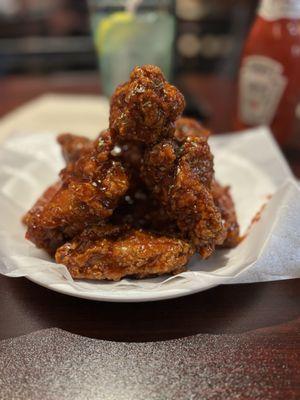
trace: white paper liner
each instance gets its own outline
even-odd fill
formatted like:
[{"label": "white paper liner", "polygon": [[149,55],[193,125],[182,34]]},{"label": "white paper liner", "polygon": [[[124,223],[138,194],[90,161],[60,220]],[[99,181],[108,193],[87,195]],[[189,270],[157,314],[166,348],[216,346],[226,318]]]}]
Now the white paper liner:
[{"label": "white paper liner", "polygon": [[246,231],[253,217],[263,204],[268,203],[263,212],[259,221],[255,223],[250,232],[242,243],[233,250],[218,250],[209,260],[201,261],[196,255],[188,266],[188,271],[172,277],[168,276],[142,280],[124,279],[119,282],[106,282],[74,281],[65,267],[57,264],[43,252],[24,239],[25,230],[20,221],[22,216],[36,200],[46,187],[56,180],[58,171],[64,166],[54,133],[24,134],[12,137],[5,142],[0,150],[0,208],[1,212],[0,227],[0,273],[11,277],[26,276],[48,287],[56,288],[69,286],[73,293],[110,292],[138,291],[142,292],[180,289],[201,290],[220,284],[229,283],[256,282],[300,277],[300,190],[279,150],[267,128],[258,128],[235,134],[211,137],[210,143],[215,155],[215,166],[217,179],[222,183],[231,185],[242,233]]}]

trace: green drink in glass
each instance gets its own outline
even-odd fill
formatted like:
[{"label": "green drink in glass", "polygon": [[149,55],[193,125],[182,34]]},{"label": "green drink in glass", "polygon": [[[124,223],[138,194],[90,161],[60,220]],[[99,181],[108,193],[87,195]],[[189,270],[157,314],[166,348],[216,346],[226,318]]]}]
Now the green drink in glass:
[{"label": "green drink in glass", "polygon": [[117,85],[127,80],[130,72],[135,65],[154,64],[160,67],[164,73],[167,79],[170,79],[172,63],[173,44],[175,29],[175,18],[172,12],[173,2],[171,1],[146,0],[142,1],[98,0],[90,1],[91,21],[94,42],[97,50],[103,90],[104,94],[109,97],[113,92]]}]

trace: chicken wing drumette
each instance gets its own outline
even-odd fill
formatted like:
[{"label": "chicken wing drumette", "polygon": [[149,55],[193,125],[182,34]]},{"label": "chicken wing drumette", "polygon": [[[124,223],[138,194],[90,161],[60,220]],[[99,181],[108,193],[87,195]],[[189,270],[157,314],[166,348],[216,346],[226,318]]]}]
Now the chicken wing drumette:
[{"label": "chicken wing drumette", "polygon": [[88,228],[70,242],[65,244],[56,251],[56,262],[66,265],[72,277],[77,278],[104,280],[104,279],[117,281],[126,276],[134,276],[139,278],[170,273],[175,274],[183,271],[194,251],[193,247],[188,242],[178,239],[165,236],[157,235],[141,230],[129,228],[125,226],[107,226],[103,227],[96,226]]},{"label": "chicken wing drumette", "polygon": [[66,168],[60,173],[61,181],[51,192],[51,197],[48,193],[24,216],[24,221],[28,228],[25,236],[39,247],[53,254],[58,246],[82,231],[86,226],[96,223],[100,224],[112,214],[117,205],[128,189],[130,177],[128,172],[120,162],[111,155],[113,144],[110,132],[106,131],[94,142],[90,149],[83,152],[77,161],[68,163]]},{"label": "chicken wing drumette", "polygon": [[110,118],[110,129],[114,130],[119,140],[132,140],[148,144],[156,142],[161,139],[172,136],[174,132],[174,125],[175,121],[181,114],[185,105],[184,98],[178,89],[168,83],[159,68],[151,65],[145,65],[143,66],[134,68],[130,76],[130,80],[117,88],[111,99]]},{"label": "chicken wing drumette", "polygon": [[[226,234],[226,238],[221,247],[234,247],[240,242],[239,233],[239,225],[237,221],[237,217],[233,200],[230,193],[230,186],[223,186],[214,179],[212,180],[212,193],[214,201],[219,210],[220,210]],[[202,138],[209,138],[210,132],[194,119],[186,118],[179,118],[176,122],[175,138],[181,141],[188,137],[195,136]]]},{"label": "chicken wing drumette", "polygon": [[176,221],[178,227],[184,236],[191,240],[203,258],[208,257],[213,251],[216,245],[223,243],[225,236],[225,231],[219,209],[214,202],[211,190],[211,186],[214,174],[213,165],[213,159],[206,138],[192,136],[182,140],[170,139],[164,140],[147,149],[144,157],[141,174],[145,183],[166,210],[169,216]]}]

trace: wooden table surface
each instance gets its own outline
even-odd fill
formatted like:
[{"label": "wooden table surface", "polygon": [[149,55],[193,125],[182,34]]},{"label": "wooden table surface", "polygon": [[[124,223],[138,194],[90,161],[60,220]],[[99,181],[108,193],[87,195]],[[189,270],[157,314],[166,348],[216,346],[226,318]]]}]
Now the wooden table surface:
[{"label": "wooden table surface", "polygon": [[[74,333],[95,338],[122,341],[152,341],[177,338],[200,333],[221,334],[238,334],[243,333],[270,338],[270,347],[276,347],[276,343],[280,343],[279,352],[289,358],[296,353],[299,357],[291,372],[291,391],[288,397],[282,392],[277,391],[273,398],[300,398],[300,280],[292,280],[253,284],[221,286],[201,293],[178,299],[151,303],[127,304],[96,302],[69,297],[45,289],[23,278],[9,278],[0,276],[0,339],[10,338],[48,327],[58,327]],[[100,87],[96,74],[78,75],[59,75],[48,77],[11,77],[0,80],[0,116],[31,99],[46,92],[75,93],[100,93]],[[213,111],[210,125],[218,132],[230,130],[235,98],[234,85],[230,81],[213,77],[196,77],[192,86],[196,92],[206,99],[208,105]],[[294,171],[300,174],[299,163],[294,161]],[[275,357],[270,348],[270,357]]]}]

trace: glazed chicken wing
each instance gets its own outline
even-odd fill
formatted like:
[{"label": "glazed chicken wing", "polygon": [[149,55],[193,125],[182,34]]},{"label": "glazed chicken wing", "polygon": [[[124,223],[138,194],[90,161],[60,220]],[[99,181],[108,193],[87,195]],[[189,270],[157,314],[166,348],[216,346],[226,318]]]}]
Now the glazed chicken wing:
[{"label": "glazed chicken wing", "polygon": [[109,126],[116,134],[119,140],[132,140],[147,143],[153,143],[163,138],[172,136],[174,132],[174,123],[177,118],[182,112],[185,104],[183,95],[173,86],[166,81],[159,67],[148,65],[141,67],[135,67],[130,76],[130,80],[117,88],[111,99]]},{"label": "glazed chicken wing", "polygon": [[194,251],[193,247],[188,242],[175,238],[153,234],[142,230],[130,229],[127,227],[116,227],[112,226],[100,227],[97,226],[88,228],[70,242],[65,244],[56,251],[56,262],[65,264],[73,278],[79,278],[105,280],[112,280],[117,281],[126,276],[132,276],[141,278],[169,273],[175,274],[183,271]]},{"label": "glazed chicken wing", "polygon": [[[61,173],[61,185],[49,200],[42,203],[40,207],[33,207],[23,219],[28,228],[26,237],[39,247],[43,248],[51,254],[55,251],[57,244],[67,240],[79,233],[88,225],[97,223],[101,224],[106,218],[110,217],[117,205],[128,189],[130,176],[123,165],[110,154],[113,147],[110,133],[106,132],[94,142],[90,150],[83,152],[76,162],[70,162]],[[57,236],[57,240],[51,240]]]},{"label": "glazed chicken wing", "polygon": [[60,176],[63,182],[73,194],[77,200],[81,201],[89,207],[94,214],[105,219],[110,216],[121,198],[127,192],[129,185],[130,175],[124,165],[117,158],[112,155],[114,145],[110,131],[105,131],[94,142],[91,150],[83,153],[75,163],[69,163],[66,168],[61,171]]},{"label": "glazed chicken wing", "polygon": [[26,238],[31,241],[39,248],[46,250],[50,255],[54,255],[56,249],[69,239],[81,232],[84,228],[90,224],[103,223],[103,219],[93,213],[93,211],[85,204],[77,199],[70,190],[62,185],[53,195],[48,201],[45,201],[45,193],[38,201],[27,213],[24,217],[23,221],[27,227]]},{"label": "glazed chicken wing", "polygon": [[149,148],[146,152],[142,168],[142,177],[147,186],[161,203],[171,218],[176,220],[177,225],[181,232],[196,246],[201,256],[205,258],[209,256],[217,245],[223,243],[225,236],[225,230],[222,221],[221,214],[212,197],[211,188],[214,173],[213,166],[213,159],[206,139],[198,137],[189,137],[184,140],[180,141],[174,139],[170,140],[164,140]]},{"label": "glazed chicken wing", "polygon": [[[235,247],[239,242],[239,227],[235,210],[235,206],[230,193],[230,189],[228,186],[224,187],[222,186],[214,179],[212,182],[212,193],[214,201],[219,210],[220,210],[226,234],[226,238],[221,247]],[[176,122],[175,127],[176,125],[175,138],[182,142],[186,137],[195,136],[204,138],[208,138],[211,133],[195,120],[190,118],[179,118]]]}]

